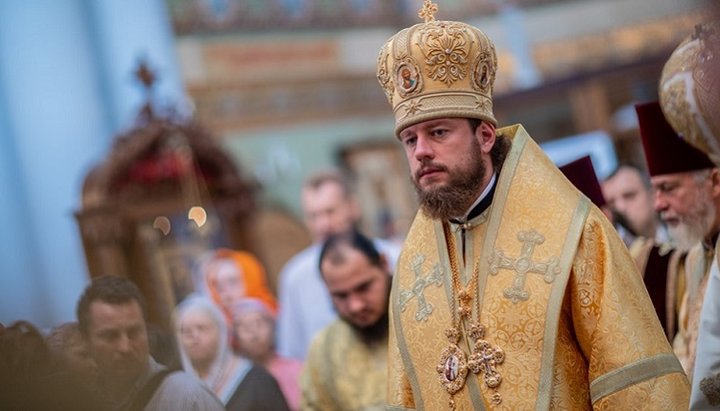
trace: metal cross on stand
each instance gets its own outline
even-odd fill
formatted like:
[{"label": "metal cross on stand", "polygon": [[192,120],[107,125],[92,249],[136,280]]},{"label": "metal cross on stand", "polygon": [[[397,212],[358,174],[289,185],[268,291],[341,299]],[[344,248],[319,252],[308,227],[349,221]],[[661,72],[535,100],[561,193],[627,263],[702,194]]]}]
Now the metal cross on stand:
[{"label": "metal cross on stand", "polygon": [[422,276],[422,266],[425,260],[423,255],[417,254],[412,261],[412,269],[416,277],[415,281],[409,290],[401,290],[399,297],[400,309],[404,312],[407,306],[408,302],[414,298],[417,298],[418,306],[415,316],[416,321],[422,321],[426,320],[433,310],[433,306],[425,300],[424,293],[425,288],[433,284],[437,286],[442,285],[442,278],[444,273],[444,269],[437,262],[431,272],[425,277]]},{"label": "metal cross on stand", "polygon": [[501,250],[495,250],[493,254],[490,258],[489,266],[491,275],[496,275],[500,269],[512,269],[517,273],[512,286],[504,290],[504,296],[510,299],[513,303],[528,300],[529,296],[529,292],[524,289],[525,280],[528,273],[542,274],[546,283],[552,283],[556,275],[560,274],[559,260],[555,256],[546,262],[534,262],[531,258],[535,247],[544,242],[544,237],[533,229],[532,230],[520,232],[517,236],[518,240],[522,242],[522,246],[520,256],[515,259],[505,256]]}]

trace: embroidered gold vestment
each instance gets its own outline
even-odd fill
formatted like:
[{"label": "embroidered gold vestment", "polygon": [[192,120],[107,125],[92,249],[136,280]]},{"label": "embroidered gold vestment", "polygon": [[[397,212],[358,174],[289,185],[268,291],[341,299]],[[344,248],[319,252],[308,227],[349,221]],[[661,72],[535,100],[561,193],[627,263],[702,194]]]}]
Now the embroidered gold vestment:
[{"label": "embroidered gold vestment", "polygon": [[[461,226],[449,224],[454,241],[446,240],[442,224],[418,212],[409,233],[392,283],[387,410],[448,410],[450,394],[439,381],[441,351],[449,344],[443,332],[452,322],[453,291],[447,244],[455,244],[463,287],[471,276],[475,263],[479,263],[478,293],[480,312],[473,308],[472,319],[485,326],[484,340],[504,351],[504,360],[495,366],[503,381],[494,389],[488,388],[479,374],[469,373],[463,388],[453,395],[457,410],[638,409],[687,409],[690,385],[665,336],[633,260],[607,218],[566,180],[520,125],[497,130],[513,142],[499,175],[492,204],[486,211]],[[460,344],[466,353],[471,352],[466,326]],[[499,404],[491,402],[495,393],[503,399]]]},{"label": "embroidered gold vestment", "polygon": [[301,410],[306,411],[314,410],[321,411],[371,411],[383,409],[385,403],[387,382],[387,341],[377,341],[370,345],[360,340],[353,329],[342,320],[337,320],[319,332],[312,342],[300,381],[302,393]]},{"label": "embroidered gold vestment", "polygon": [[678,332],[673,341],[673,349],[690,380],[692,379],[696,356],[696,347],[699,329],[700,314],[708,282],[710,269],[714,256],[714,248],[707,247],[701,243],[690,249],[683,263],[686,286],[683,294],[678,317]]}]

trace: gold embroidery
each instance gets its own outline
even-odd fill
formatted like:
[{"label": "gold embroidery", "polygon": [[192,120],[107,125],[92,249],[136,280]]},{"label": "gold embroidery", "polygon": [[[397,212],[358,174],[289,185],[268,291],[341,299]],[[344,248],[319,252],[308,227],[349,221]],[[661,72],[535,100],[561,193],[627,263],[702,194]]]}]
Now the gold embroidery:
[{"label": "gold embroidery", "polygon": [[[479,279],[479,261],[475,264],[472,275],[465,289],[461,287],[460,282],[459,266],[452,234],[448,223],[443,223],[443,228],[447,249],[452,278],[452,293],[451,297],[452,313],[452,323],[450,328],[446,329],[445,334],[449,341],[449,345],[441,351],[440,361],[436,367],[439,377],[439,381],[450,395],[449,406],[452,411],[456,409],[454,394],[463,388],[465,384],[468,370],[476,374],[483,374],[486,386],[495,391],[502,381],[502,377],[495,367],[504,361],[505,355],[502,349],[491,345],[488,341],[484,340],[485,327],[479,323],[480,310],[479,297],[476,292]],[[466,360],[466,354],[458,345],[463,332],[462,323],[471,330],[465,334],[473,341],[469,360]],[[493,404],[498,405],[503,401],[499,393],[495,392],[491,399]],[[474,297],[476,318],[470,321],[473,309],[472,304]],[[455,298],[457,292],[457,304]]]},{"label": "gold embroidery", "polygon": [[700,383],[700,389],[707,398],[710,405],[712,406],[716,406],[720,405],[720,374],[716,374],[715,376],[703,378]]},{"label": "gold embroidery", "polygon": [[392,104],[393,95],[394,91],[394,86],[391,81],[389,72],[388,67],[388,59],[389,55],[388,50],[388,44],[385,44],[381,50],[378,56],[378,65],[377,78],[382,87],[388,101]]},{"label": "gold embroidery", "polygon": [[427,302],[424,296],[424,289],[433,284],[437,286],[442,285],[442,278],[444,274],[444,270],[437,262],[431,272],[426,277],[422,277],[422,266],[425,260],[423,255],[417,254],[413,260],[411,265],[416,278],[410,290],[401,290],[399,297],[399,304],[402,312],[404,312],[409,301],[416,297],[418,304],[418,308],[415,315],[415,321],[425,321],[433,311],[433,305]]},{"label": "gold embroidery", "polygon": [[523,243],[519,257],[515,259],[505,256],[502,250],[495,250],[489,260],[491,275],[497,275],[500,269],[513,269],[517,274],[512,286],[504,290],[504,296],[509,299],[514,303],[528,300],[529,296],[529,292],[524,289],[525,280],[528,273],[533,273],[542,274],[546,283],[551,284],[556,276],[560,273],[559,261],[557,257],[552,258],[546,262],[534,262],[531,258],[535,247],[544,242],[544,237],[534,230],[520,232],[517,237],[519,241]]},{"label": "gold embroidery", "polygon": [[455,23],[445,23],[423,26],[421,30],[421,44],[427,46],[423,52],[426,58],[427,74],[431,79],[444,82],[449,87],[456,81],[464,79],[467,75],[468,59],[468,35],[466,30],[462,25]]}]

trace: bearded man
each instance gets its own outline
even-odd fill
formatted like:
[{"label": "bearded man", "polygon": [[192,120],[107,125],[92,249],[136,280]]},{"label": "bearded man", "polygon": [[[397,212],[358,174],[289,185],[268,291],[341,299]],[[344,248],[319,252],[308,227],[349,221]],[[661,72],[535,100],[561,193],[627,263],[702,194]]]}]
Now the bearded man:
[{"label": "bearded man", "polygon": [[[716,166],[720,166],[720,103],[717,97],[720,75],[718,60],[705,57],[717,55],[720,51],[720,8],[715,7],[715,14],[705,23],[696,25],[693,30],[676,48],[663,68],[659,89],[659,95],[663,111],[672,127],[687,141],[707,154]],[[702,361],[697,361],[692,377],[691,410],[704,410],[718,407],[720,403],[720,269],[718,263],[720,242],[715,243],[715,256],[708,275],[707,286],[700,313],[696,355]]]},{"label": "bearded man", "polygon": [[652,185],[655,193],[654,207],[668,228],[669,234],[676,247],[687,252],[684,262],[678,267],[684,280],[680,294],[681,299],[678,317],[678,331],[673,342],[673,349],[690,377],[694,367],[699,318],[710,268],[714,257],[715,242],[720,231],[720,172],[704,153],[682,140],[667,122],[658,102],[636,105],[641,134]]},{"label": "bearded man", "polygon": [[372,240],[354,230],[348,233],[331,235],[323,245],[320,256],[320,271],[339,316],[337,320],[319,332],[312,342],[301,379],[302,397],[301,410],[351,411],[381,410],[384,405],[387,382],[388,305],[391,277],[387,260],[375,247]]},{"label": "bearded man", "polygon": [[[689,384],[664,334],[634,263],[608,219],[563,176],[519,124],[495,130],[497,122],[492,111],[492,92],[497,64],[494,45],[478,28],[459,22],[434,20],[437,6],[426,0],[420,14],[426,21],[398,32],[381,48],[377,76],[395,113],[395,133],[404,148],[421,205],[409,232],[394,276],[391,298],[388,385],[388,410],[491,409],[682,409],[688,402]],[[416,76],[413,88],[401,88],[404,67]]]}]

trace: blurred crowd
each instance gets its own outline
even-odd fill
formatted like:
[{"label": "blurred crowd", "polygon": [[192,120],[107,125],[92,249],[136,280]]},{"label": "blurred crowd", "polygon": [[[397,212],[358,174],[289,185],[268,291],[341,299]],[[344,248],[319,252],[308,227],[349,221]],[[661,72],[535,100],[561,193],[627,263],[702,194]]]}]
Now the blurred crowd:
[{"label": "blurred crowd", "polygon": [[[477,283],[480,276],[473,261],[473,229],[485,223],[494,196],[508,195],[510,152],[499,132],[496,139],[493,113],[472,111],[467,122],[440,110],[439,117],[412,119],[398,126],[425,214],[419,213],[401,256],[399,243],[368,237],[359,231],[360,210],[349,179],[337,169],[317,172],[304,181],[300,201],[313,243],[289,260],[280,274],[277,296],[269,289],[266,271],[258,259],[247,251],[212,249],[196,262],[193,272],[194,292],[176,305],[171,324],[149,324],[142,290],[125,277],[94,277],[76,304],[76,321],[58,325],[46,332],[25,321],[0,326],[0,410],[380,410],[388,400],[388,386],[398,382],[394,400],[410,402],[433,390],[449,395],[448,407],[455,409],[469,369],[476,365],[496,406],[503,402],[497,389],[502,379],[495,367],[506,361],[505,353],[485,340],[486,327],[470,320],[481,313]],[[565,200],[554,189],[586,207],[573,251],[571,286],[561,292],[573,307],[557,315],[569,323],[557,330],[557,347],[574,347],[588,369],[605,365],[616,352],[580,352],[579,346],[604,347],[579,336],[588,321],[579,314],[596,308],[598,324],[618,311],[615,304],[642,312],[633,321],[647,320],[632,338],[598,328],[588,339],[603,339],[602,332],[638,342],[638,356],[656,349],[663,356],[664,371],[641,369],[648,378],[637,377],[630,385],[675,374],[676,381],[691,382],[693,403],[720,406],[720,373],[711,366],[719,360],[713,333],[717,324],[711,310],[718,306],[712,278],[719,279],[715,249],[720,231],[720,173],[716,140],[703,143],[680,137],[675,117],[657,101],[635,105],[646,160],[620,165],[607,179],[598,181],[588,156],[559,168],[578,190],[566,191],[567,183],[544,157],[531,170],[546,174],[558,184],[544,188],[556,205]],[[414,370],[397,370],[426,360],[423,332],[443,333],[426,325],[434,309],[435,321],[442,316],[451,325],[437,341],[445,345],[438,368],[429,370],[433,384],[388,381],[388,358],[402,362],[392,372],[412,374]],[[552,260],[544,265],[529,261],[534,245],[522,245],[525,258],[513,263],[499,250],[495,267],[516,271],[516,287],[530,271],[545,273],[544,282],[553,283]],[[447,186],[462,187],[434,197],[433,187],[457,170],[455,161],[494,171],[463,183],[448,178]],[[469,323],[467,337],[475,340],[466,368],[458,344],[462,322]],[[517,210],[543,205],[508,204],[507,227],[527,218]],[[587,397],[599,395],[589,383],[590,370],[571,388]],[[516,307],[530,295],[520,286],[503,295]],[[535,231],[521,231],[516,239],[537,245],[546,240]],[[431,272],[423,273],[425,258],[442,259],[435,245],[449,253]],[[668,403],[684,402],[690,388],[673,384],[677,395],[668,395]],[[400,82],[399,96],[412,98],[417,82]],[[457,266],[467,263],[469,278],[462,286]],[[479,91],[486,93],[489,67],[484,66]],[[425,24],[434,25],[434,10],[427,3]],[[422,76],[400,63],[402,77]],[[481,141],[456,143],[465,132]],[[447,292],[452,309],[438,307]],[[656,357],[643,358],[622,367],[655,361]],[[510,303],[498,298],[488,312]],[[507,321],[532,316],[530,308]],[[391,323],[404,315],[404,331]],[[429,285],[438,288],[445,281],[446,289],[424,293]],[[627,295],[637,297],[634,301],[609,301]],[[477,149],[477,153],[464,153],[462,143]],[[504,387],[519,383],[509,373]],[[573,293],[584,285],[596,293]],[[717,28],[704,33],[717,41]],[[529,184],[515,175],[513,185]],[[576,270],[592,272],[587,281]],[[642,398],[627,390],[628,399]],[[435,307],[427,295],[435,292]],[[453,161],[441,163],[443,153]],[[439,269],[441,262],[455,271]],[[438,353],[429,351],[433,363]],[[410,342],[396,342],[409,335]],[[622,386],[605,397],[626,389]]]}]

